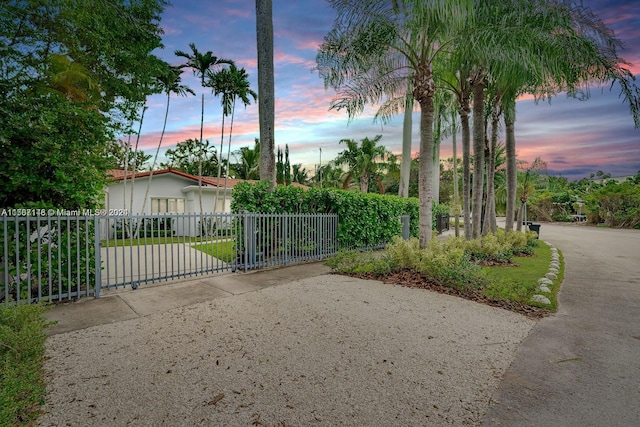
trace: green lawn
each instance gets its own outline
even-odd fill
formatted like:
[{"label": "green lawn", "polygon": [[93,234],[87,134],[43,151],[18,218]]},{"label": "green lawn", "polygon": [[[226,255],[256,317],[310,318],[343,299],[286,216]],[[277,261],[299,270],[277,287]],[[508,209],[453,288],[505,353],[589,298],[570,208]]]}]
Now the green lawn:
[{"label": "green lawn", "polygon": [[193,245],[192,247],[227,263],[231,262],[235,260],[235,240],[224,240],[226,241],[211,242],[209,243]]},{"label": "green lawn", "polygon": [[[551,252],[550,247],[540,241],[538,246],[535,250],[535,256],[525,257],[514,257],[513,262],[518,266],[492,266],[483,268],[483,274],[489,279],[490,283],[484,290],[485,294],[491,297],[516,301],[549,309],[553,311],[557,310],[557,301],[556,296],[564,274],[564,266],[562,254],[560,253],[560,266],[558,278],[550,288],[552,295],[537,292],[538,280],[547,273],[551,258]],[[551,307],[530,302],[530,298],[537,293],[547,296],[551,302]]]},{"label": "green lawn", "polygon": [[184,237],[162,237],[131,239],[125,238],[117,239],[110,239],[107,244],[106,240],[101,240],[101,245],[104,247],[113,247],[145,245],[168,244],[190,243],[207,242],[229,239],[229,236],[203,237]]},{"label": "green lawn", "polygon": [[35,425],[35,421],[40,413],[40,408],[44,401],[46,392],[42,366],[44,358],[47,322],[42,315],[45,309],[43,305],[33,304],[34,305],[0,306],[0,425],[5,426]]}]

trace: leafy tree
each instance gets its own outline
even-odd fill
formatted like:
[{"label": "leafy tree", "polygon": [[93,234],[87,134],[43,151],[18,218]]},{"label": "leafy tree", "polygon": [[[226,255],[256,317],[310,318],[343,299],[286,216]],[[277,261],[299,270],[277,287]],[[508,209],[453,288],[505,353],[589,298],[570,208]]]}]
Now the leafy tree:
[{"label": "leafy tree", "polygon": [[166,4],[164,0],[118,1],[83,3],[54,0],[7,0],[0,7],[0,105],[1,117],[0,142],[4,150],[0,160],[4,172],[21,170],[30,172],[15,173],[11,179],[3,180],[3,205],[38,202],[65,208],[94,208],[101,204],[105,170],[110,166],[104,156],[107,143],[114,140],[114,135],[126,132],[127,125],[136,115],[140,104],[149,92],[150,73],[161,61],[150,52],[161,46],[159,18]]},{"label": "leafy tree", "polygon": [[275,100],[274,77],[273,40],[272,0],[256,0],[256,26],[258,67],[259,111],[260,140],[262,145],[260,157],[260,180],[269,181],[271,190],[275,185],[275,156],[274,152],[275,144],[274,127],[275,117],[274,108]]},{"label": "leafy tree", "polygon": [[107,164],[110,169],[134,170],[139,170],[143,168],[146,163],[150,160],[152,156],[146,154],[141,150],[134,150],[130,143],[122,140],[110,141],[106,143],[106,154]]},{"label": "leafy tree", "polygon": [[169,162],[162,165],[194,175],[205,176],[216,176],[219,160],[214,146],[210,144],[208,140],[201,144],[197,139],[188,139],[177,144],[175,149],[168,149],[165,154]]}]

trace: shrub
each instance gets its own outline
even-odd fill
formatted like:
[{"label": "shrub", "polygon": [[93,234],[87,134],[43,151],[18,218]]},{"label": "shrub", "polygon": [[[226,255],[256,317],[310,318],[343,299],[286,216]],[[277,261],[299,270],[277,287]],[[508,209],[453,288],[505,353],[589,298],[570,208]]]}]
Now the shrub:
[{"label": "shrub", "polygon": [[442,285],[462,290],[478,288],[483,285],[484,279],[480,274],[481,268],[472,262],[469,256],[463,249],[459,248],[454,249],[448,248],[435,238],[430,243],[428,248],[419,252],[419,256],[416,266],[416,270],[426,278]]}]

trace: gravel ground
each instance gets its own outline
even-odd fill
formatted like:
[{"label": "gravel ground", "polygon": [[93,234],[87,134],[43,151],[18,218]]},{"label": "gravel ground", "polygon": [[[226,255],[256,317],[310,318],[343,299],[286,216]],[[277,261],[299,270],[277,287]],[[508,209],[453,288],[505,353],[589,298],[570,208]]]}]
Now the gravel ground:
[{"label": "gravel ground", "polygon": [[53,336],[47,339],[47,402],[39,422],[42,426],[189,426],[193,425],[248,426],[330,426],[341,425],[374,426],[475,425],[480,421],[503,374],[512,361],[518,344],[526,337],[536,321],[508,311],[433,292],[341,276],[326,275],[113,324]]}]

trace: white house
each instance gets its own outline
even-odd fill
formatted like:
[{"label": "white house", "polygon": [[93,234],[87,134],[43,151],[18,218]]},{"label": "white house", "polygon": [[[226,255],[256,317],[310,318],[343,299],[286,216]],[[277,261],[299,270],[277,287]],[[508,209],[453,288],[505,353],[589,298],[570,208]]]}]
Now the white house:
[{"label": "white house", "polygon": [[[198,180],[197,176],[171,169],[154,171],[152,177],[149,171],[136,173],[135,178],[131,172],[127,172],[126,178],[123,170],[109,170],[110,181],[105,191],[105,208],[110,212],[125,212],[129,214],[184,213],[201,213]],[[223,212],[223,198],[225,198],[224,207],[224,212],[230,212],[231,190],[240,180],[228,178],[226,189],[224,185],[226,180],[213,177],[202,177],[202,209],[204,213]],[[131,203],[131,195],[133,191],[133,203]]]}]

